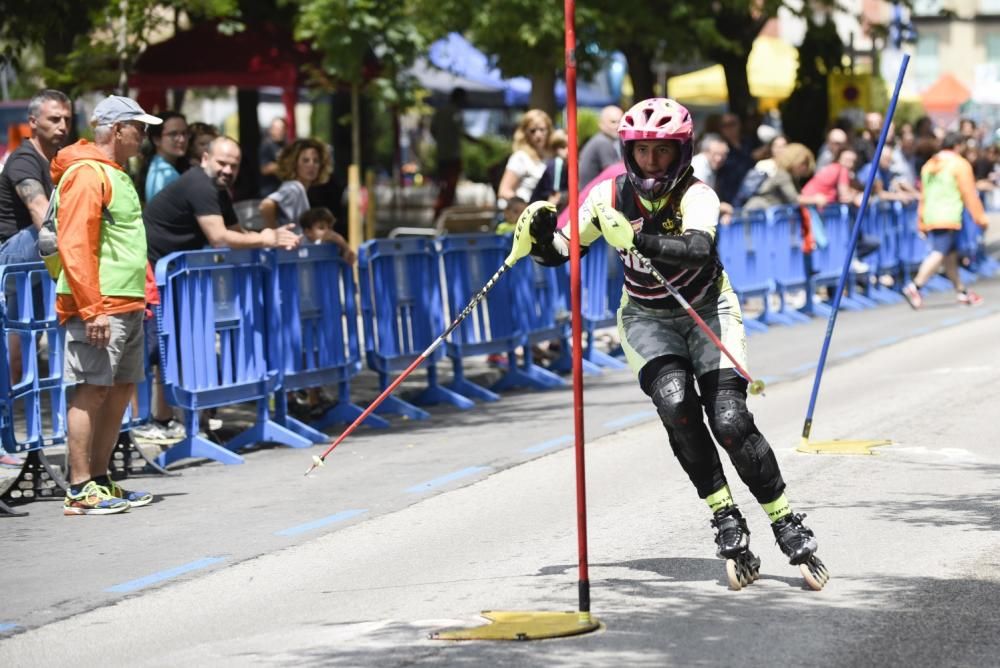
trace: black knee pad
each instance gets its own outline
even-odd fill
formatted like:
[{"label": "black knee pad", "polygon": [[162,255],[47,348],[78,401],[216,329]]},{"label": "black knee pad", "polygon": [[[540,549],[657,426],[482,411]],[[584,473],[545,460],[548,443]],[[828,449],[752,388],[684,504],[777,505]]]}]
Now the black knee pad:
[{"label": "black knee pad", "polygon": [[702,424],[701,406],[692,376],[685,369],[662,369],[651,383],[650,396],[664,425],[669,429],[684,431],[696,425]]},{"label": "black knee pad", "polygon": [[727,483],[714,444],[704,421],[701,404],[693,382],[693,376],[683,364],[662,364],[655,368],[648,385],[645,389],[651,398],[668,433],[672,451],[703,498]]},{"label": "black knee pad", "polygon": [[740,477],[758,500],[772,500],[782,493],[784,484],[776,458],[768,442],[756,427],[752,415],[746,407],[745,393],[738,390],[721,390],[707,400],[710,426],[716,439],[727,452]]},{"label": "black knee pad", "polygon": [[720,390],[713,396],[707,397],[709,422],[713,433],[721,446],[728,451],[738,447],[744,443],[748,436],[759,433],[756,428],[753,418],[746,405],[745,394],[739,391],[731,390]]}]

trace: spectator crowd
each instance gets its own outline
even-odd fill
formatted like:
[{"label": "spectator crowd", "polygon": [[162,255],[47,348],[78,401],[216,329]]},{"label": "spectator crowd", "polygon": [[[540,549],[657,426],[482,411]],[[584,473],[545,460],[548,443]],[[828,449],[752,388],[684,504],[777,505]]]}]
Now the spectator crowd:
[{"label": "spectator crowd", "polygon": [[[189,123],[184,115],[172,109],[149,115],[131,98],[111,95],[99,102],[88,119],[93,137],[69,143],[73,127],[73,104],[62,91],[42,90],[28,103],[28,136],[9,154],[0,173],[0,265],[44,261],[56,282],[56,312],[67,334],[63,377],[74,386],[67,408],[68,486],[64,514],[112,514],[150,503],[150,494],[122,489],[107,473],[125,408],[135,401],[135,384],[145,379],[146,364],[157,366],[156,322],[147,306],[159,302],[152,270],[158,260],[174,252],[212,247],[293,249],[303,243],[333,243],[348,263],[356,262],[356,255],[338,231],[336,218],[309,189],[327,182],[334,166],[329,145],[314,139],[286,140],[287,124],[280,117],[271,123],[260,151],[260,230],[245,229],[233,206],[233,188],[241,166],[241,144],[205,122]],[[154,386],[151,421],[131,430],[136,440],[172,444],[186,435],[160,390]],[[21,336],[10,335],[8,345],[12,385],[22,381]],[[0,465],[21,468],[22,460],[0,449]],[[9,311],[17,308],[18,295],[11,282],[4,297]],[[306,411],[322,398],[314,393],[301,398]],[[201,428],[211,431],[214,421],[206,415]]]},{"label": "spectator crowd", "polygon": [[[108,462],[122,416],[147,365],[156,366],[156,326],[147,305],[158,301],[152,267],[170,253],[208,247],[293,249],[304,243],[334,243],[349,264],[357,259],[322,194],[333,170],[333,152],[323,140],[289,137],[286,120],[277,117],[268,125],[259,153],[260,200],[255,205],[259,227],[239,218],[232,196],[242,157],[241,143],[206,122],[191,122],[175,109],[149,115],[131,98],[112,95],[99,102],[89,119],[94,137],[70,143],[73,125],[71,99],[57,90],[42,90],[28,106],[29,136],[8,156],[0,175],[0,265],[45,260],[57,282],[57,313],[67,332],[66,378],[78,384],[68,407],[69,490],[64,507],[66,514],[109,514],[150,503],[148,493],[124,490],[107,475]],[[802,209],[803,250],[824,246],[822,210],[830,205],[859,205],[866,180],[873,176],[872,194],[876,199],[920,204],[919,229],[928,237],[932,251],[902,292],[913,308],[921,308],[921,287],[942,267],[953,283],[960,303],[974,305],[982,300],[960,283],[956,235],[966,210],[981,227],[987,223],[980,199],[1000,189],[1000,134],[991,135],[969,118],[948,132],[926,119],[889,126],[884,152],[876,159],[876,145],[885,123],[881,114],[871,111],[859,128],[842,119],[831,126],[817,152],[784,136],[777,125],[758,123],[748,128],[735,113],[710,115],[701,121],[691,164],[692,175],[714,189],[721,202],[720,223],[725,225],[739,214],[788,204]],[[544,110],[530,109],[521,116],[497,190],[498,232],[509,231],[526,204],[544,199],[563,209],[568,205],[569,137]],[[465,96],[458,90],[434,117],[432,130],[439,146],[439,192],[435,213],[452,204],[461,168],[460,139],[469,138],[461,122]],[[620,107],[601,109],[596,133],[579,148],[580,188],[621,171]],[[137,440],[170,444],[186,435],[160,391],[154,388],[151,421],[132,431]],[[11,380],[16,383],[22,376],[20,336],[8,340]],[[309,415],[323,399],[318,392],[293,397],[292,405]],[[865,274],[864,257],[878,248],[878,241],[860,238],[855,269]],[[0,450],[1,465],[20,466],[21,460]],[[16,304],[17,294],[5,286],[8,309]],[[206,414],[201,428],[211,433],[214,420]],[[56,244],[46,245],[46,232],[55,232]]]}]

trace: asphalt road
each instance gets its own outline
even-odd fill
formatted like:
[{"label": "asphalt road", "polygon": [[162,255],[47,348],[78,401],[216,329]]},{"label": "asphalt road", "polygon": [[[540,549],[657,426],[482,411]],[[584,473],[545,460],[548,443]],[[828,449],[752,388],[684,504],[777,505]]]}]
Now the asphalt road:
[{"label": "asphalt road", "polygon": [[98,662],[107,665],[519,665],[995,665],[1000,623],[1000,516],[997,499],[1000,434],[994,411],[1000,396],[1000,280],[977,284],[987,303],[976,310],[954,305],[951,294],[933,295],[920,313],[900,305],[840,315],[815,417],[812,439],[889,438],[894,442],[874,456],[807,455],[796,452],[826,321],[778,329],[751,338],[751,371],[769,380],[768,396],[750,401],[758,423],[778,453],[795,510],[806,512],[834,578],[823,592],[810,592],[774,545],[765,518],[733,474],[731,484],[751,523],[753,546],[763,559],[761,580],[741,593],[727,590],[723,564],[715,558],[708,512],[673,459],[651,406],[625,370],[586,379],[589,546],[593,610],[605,628],[579,638],[529,643],[450,643],[426,639],[430,630],[473,623],[482,609],[573,610],[577,601],[577,549],[570,391],[519,392],[467,412],[435,407],[431,421],[357,432],[308,480],[301,475],[317,452],[266,447],[250,452],[243,466],[203,464],[183,468],[178,477],[134,479],[158,495],[158,502],[122,516],[65,518],[57,502],[30,503],[31,517],[0,523],[5,568],[0,573],[0,666],[40,666]]}]

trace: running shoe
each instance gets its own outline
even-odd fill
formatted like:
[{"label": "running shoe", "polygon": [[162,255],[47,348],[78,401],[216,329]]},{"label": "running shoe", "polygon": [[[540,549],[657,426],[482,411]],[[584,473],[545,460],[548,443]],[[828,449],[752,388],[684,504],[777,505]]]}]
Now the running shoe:
[{"label": "running shoe", "polygon": [[920,309],[922,306],[922,298],[918,289],[912,281],[902,288],[902,294],[909,304],[914,310]]},{"label": "running shoe", "polygon": [[978,306],[982,304],[984,300],[980,295],[971,291],[966,291],[957,293],[956,298],[959,304],[971,306]]},{"label": "running shoe", "polygon": [[64,515],[111,514],[126,512],[131,508],[128,500],[111,496],[106,489],[97,485],[94,481],[90,481],[74,496],[68,489],[64,501]]},{"label": "running shoe", "polygon": [[136,441],[151,443],[175,442],[184,438],[185,434],[185,430],[182,424],[172,419],[166,423],[161,423],[155,420],[151,420],[147,423],[138,425],[132,427],[131,432]]},{"label": "running shoe", "polygon": [[153,501],[153,495],[145,491],[132,491],[126,490],[109,478],[109,486],[98,485],[99,488],[107,492],[109,496],[119,499],[123,499],[127,501],[131,507],[141,507],[147,505]]}]

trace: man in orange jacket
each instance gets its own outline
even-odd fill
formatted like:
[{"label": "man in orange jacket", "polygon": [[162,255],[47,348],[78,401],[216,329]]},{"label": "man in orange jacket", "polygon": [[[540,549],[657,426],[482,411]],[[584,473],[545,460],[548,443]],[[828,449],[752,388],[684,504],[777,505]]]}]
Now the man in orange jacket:
[{"label": "man in orange jacket", "polygon": [[67,445],[70,470],[69,488],[64,501],[64,515],[116,514],[152,502],[152,494],[124,490],[108,477],[108,468],[123,416],[136,384],[145,378],[143,320],[145,306],[146,248],[141,206],[132,181],[121,166],[138,153],[148,124],[157,124],[163,121],[145,113],[133,99],[111,95],[99,103],[91,116],[95,142],[81,140],[57,153],[50,170],[55,188],[58,248],[63,268],[58,278],[56,311],[67,332],[63,376],[66,382],[75,384],[67,411]]},{"label": "man in orange jacket", "polygon": [[985,229],[988,225],[988,219],[977,192],[972,167],[968,161],[954,150],[963,140],[959,133],[949,133],[942,141],[941,150],[929,159],[921,171],[923,195],[918,212],[919,232],[926,234],[932,248],[921,264],[914,279],[903,288],[903,294],[912,308],[918,309],[923,305],[920,290],[937,271],[943,262],[946,274],[955,287],[957,302],[975,307],[983,302],[982,297],[966,289],[962,282],[958,269],[958,239],[962,227],[963,209],[967,210],[976,224]]}]

